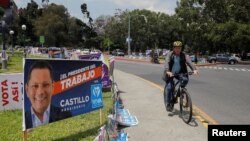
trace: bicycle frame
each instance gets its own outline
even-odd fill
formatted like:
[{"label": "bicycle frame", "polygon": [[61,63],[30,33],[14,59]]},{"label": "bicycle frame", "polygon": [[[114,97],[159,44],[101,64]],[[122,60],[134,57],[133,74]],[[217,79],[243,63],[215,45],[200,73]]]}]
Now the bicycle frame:
[{"label": "bicycle frame", "polygon": [[[180,74],[178,74],[174,76],[177,80],[178,81],[173,80],[174,82],[173,93],[172,93],[173,95],[171,100],[173,105],[177,102],[178,97],[179,97],[180,109],[181,116],[184,122],[188,124],[191,121],[192,117],[192,101],[190,95],[185,87],[185,85],[182,85],[181,79],[182,79]],[[191,72],[183,75],[190,75],[193,73]],[[185,109],[188,108],[188,115]],[[178,79],[175,77],[179,77]]]},{"label": "bicycle frame", "polygon": [[173,90],[173,97],[174,95],[173,99],[175,97],[176,98],[180,96],[180,92],[181,93],[183,88],[184,88],[186,87],[182,87],[180,83],[180,78],[178,79],[176,77],[180,77],[180,75],[181,74],[177,74],[177,76],[176,74],[174,78],[176,78],[177,80],[178,81],[174,82],[174,86],[172,92]]}]

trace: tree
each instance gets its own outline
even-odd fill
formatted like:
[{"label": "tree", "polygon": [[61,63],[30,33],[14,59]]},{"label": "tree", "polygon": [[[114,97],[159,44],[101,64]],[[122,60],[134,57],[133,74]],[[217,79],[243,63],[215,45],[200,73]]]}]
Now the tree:
[{"label": "tree", "polygon": [[36,32],[34,33],[38,36],[42,36],[41,35],[45,36],[45,44],[48,46],[57,46],[59,47],[63,45],[67,44],[68,40],[69,40],[68,35],[68,31],[69,15],[67,9],[63,6],[62,5],[50,4],[47,8],[43,9],[43,15],[36,20],[38,21],[35,21]]},{"label": "tree", "polygon": [[0,6],[0,18],[2,18],[4,14],[5,10]]},{"label": "tree", "polygon": [[244,32],[242,32],[242,28],[246,30],[250,28],[249,26],[250,18],[250,9],[249,11],[250,5],[250,1],[246,0],[222,0],[220,1],[213,2],[209,1],[205,1],[206,6],[203,13],[209,20],[213,27],[208,34],[209,40],[213,42],[216,51],[220,50],[224,52],[233,52],[250,51],[250,49],[247,49],[248,47],[247,43],[249,43],[250,34],[248,31]]},{"label": "tree", "polygon": [[[249,24],[250,2],[247,0],[222,0],[218,1],[212,0],[181,0],[178,4],[176,9],[176,13],[177,17],[182,19],[181,26],[181,34],[184,34],[184,42],[191,46],[193,51],[203,51],[210,50],[211,52],[215,52],[219,51],[224,52],[238,52],[242,49],[247,49],[246,41],[249,43],[248,37],[250,36],[249,32],[241,32],[243,28],[248,29]],[[245,39],[244,43],[240,38]]]},{"label": "tree", "polygon": [[[0,5],[0,20],[1,20],[4,14],[4,10]],[[0,31],[2,34],[2,21],[0,24]],[[2,36],[1,38],[1,43],[2,41]]]}]

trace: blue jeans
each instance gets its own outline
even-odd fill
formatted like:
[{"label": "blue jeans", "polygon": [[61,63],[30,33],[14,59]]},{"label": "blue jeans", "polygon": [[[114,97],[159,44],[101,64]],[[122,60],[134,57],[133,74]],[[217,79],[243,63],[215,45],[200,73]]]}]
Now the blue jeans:
[{"label": "blue jeans", "polygon": [[171,103],[173,96],[174,82],[174,78],[178,79],[179,81],[180,79],[180,85],[183,87],[185,87],[188,83],[189,80],[188,75],[182,75],[184,76],[176,77],[168,78],[165,84],[164,93],[164,102],[165,106],[166,106]]}]

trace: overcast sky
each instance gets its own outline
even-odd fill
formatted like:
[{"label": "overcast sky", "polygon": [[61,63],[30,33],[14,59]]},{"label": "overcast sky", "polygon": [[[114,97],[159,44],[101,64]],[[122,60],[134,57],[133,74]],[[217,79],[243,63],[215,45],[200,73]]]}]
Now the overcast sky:
[{"label": "overcast sky", "polygon": [[[61,4],[65,6],[68,10],[71,16],[74,16],[80,19],[84,18],[83,17],[80,7],[81,4],[86,3],[87,5],[88,11],[90,12],[90,16],[94,19],[102,15],[114,15],[115,11],[115,9],[120,9],[124,10],[126,9],[130,10],[137,9],[145,9],[159,12],[163,12],[169,14],[173,14],[176,6],[176,1],[178,0],[49,0],[51,4],[52,3]],[[25,7],[26,7],[28,2],[30,2],[30,0],[14,0],[18,7],[18,8]],[[40,7],[42,3],[42,0],[34,0]]]}]

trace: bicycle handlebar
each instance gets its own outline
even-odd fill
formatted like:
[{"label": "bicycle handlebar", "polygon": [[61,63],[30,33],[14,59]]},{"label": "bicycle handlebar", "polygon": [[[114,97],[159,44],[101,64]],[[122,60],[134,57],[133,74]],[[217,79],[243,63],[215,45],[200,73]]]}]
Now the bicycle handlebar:
[{"label": "bicycle handlebar", "polygon": [[193,70],[192,72],[182,73],[174,74],[173,77],[183,75],[193,75],[194,74]]}]

